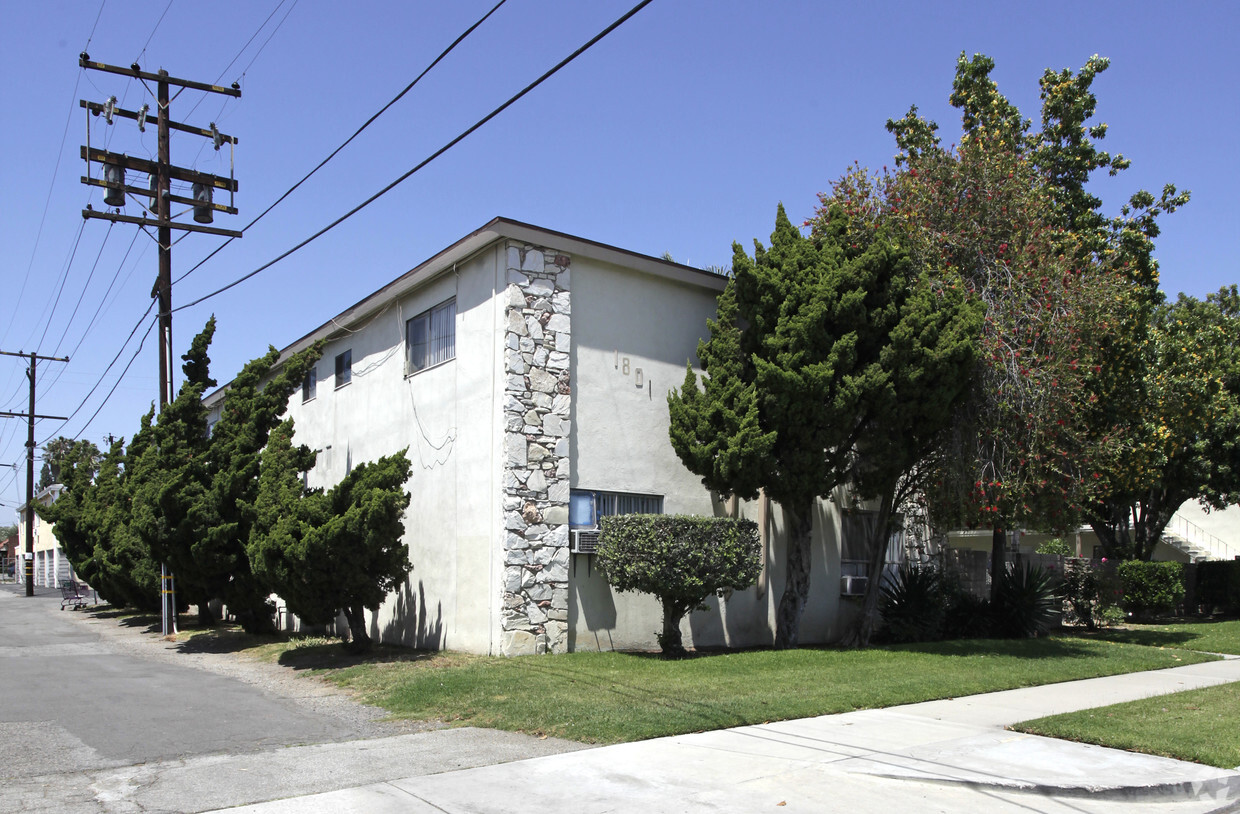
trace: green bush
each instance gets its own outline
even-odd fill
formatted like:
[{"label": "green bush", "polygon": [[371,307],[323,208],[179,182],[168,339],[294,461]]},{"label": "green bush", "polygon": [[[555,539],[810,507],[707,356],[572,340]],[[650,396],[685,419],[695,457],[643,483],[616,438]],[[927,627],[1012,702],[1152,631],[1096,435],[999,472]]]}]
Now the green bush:
[{"label": "green bush", "polygon": [[943,637],[947,608],[940,571],[933,567],[906,562],[900,566],[896,579],[882,586],[880,611],[883,623],[882,638],[895,643],[909,643],[935,641]]},{"label": "green bush", "polygon": [[[1058,594],[1065,603],[1065,621],[1072,624],[1080,624],[1093,631],[1101,624],[1113,623],[1116,617],[1112,611],[1116,609],[1122,592],[1113,568],[1105,565],[1105,560],[1101,563],[1082,558],[1065,559],[1063,577],[1058,589]],[[1122,612],[1118,615],[1122,621]]]},{"label": "green bush", "polygon": [[712,593],[721,594],[728,589],[744,590],[755,582],[761,570],[761,552],[757,527],[752,521],[677,515],[619,515],[602,518],[598,557],[609,584],[619,591],[635,591],[652,594],[660,600],[663,610],[663,629],[657,639],[666,657],[678,657],[684,653],[679,623],[686,613],[696,609],[705,609],[704,600]]},{"label": "green bush", "polygon": [[1075,548],[1061,538],[1054,538],[1044,542],[1036,548],[1036,553],[1042,555],[1058,555],[1066,558],[1071,557],[1075,557],[1076,553]]},{"label": "green bush", "polygon": [[992,608],[993,634],[1001,638],[1033,638],[1046,632],[1057,623],[1058,616],[1057,611],[1060,601],[1057,597],[1055,579],[1050,573],[1038,567],[1025,566],[1011,571],[1004,571],[1000,574],[996,600]]},{"label": "green bush", "polygon": [[1197,604],[1207,607],[1207,613],[1218,609],[1229,615],[1240,615],[1240,560],[1202,562],[1197,565]]},{"label": "green bush", "polygon": [[1122,601],[1123,608],[1138,618],[1145,619],[1172,611],[1183,600],[1185,592],[1182,564],[1175,562],[1149,562],[1132,560],[1120,563],[1117,570],[1123,594]]}]

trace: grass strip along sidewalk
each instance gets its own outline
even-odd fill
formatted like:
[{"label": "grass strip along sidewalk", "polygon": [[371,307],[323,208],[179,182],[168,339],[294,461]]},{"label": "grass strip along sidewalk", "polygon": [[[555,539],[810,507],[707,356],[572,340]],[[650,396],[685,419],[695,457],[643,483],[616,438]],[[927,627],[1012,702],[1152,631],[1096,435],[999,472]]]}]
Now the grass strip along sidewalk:
[{"label": "grass strip along sidewalk", "polygon": [[1224,685],[1149,698],[1143,700],[1022,722],[1010,728],[1017,731],[1180,759],[1227,769],[1240,768],[1240,738],[1237,727],[1240,722],[1240,684]]},{"label": "grass strip along sidewalk", "polygon": [[1092,633],[1081,632],[1075,635],[1085,638],[1150,646],[1189,649],[1202,652],[1240,655],[1240,620],[1189,620],[1169,624],[1129,625],[1124,628],[1102,629]]},{"label": "grass strip along sidewalk", "polygon": [[[1010,728],[1018,731],[1191,761],[1226,769],[1240,768],[1240,684],[1227,684],[1022,722]],[[1196,650],[1240,655],[1240,620],[1188,622],[1165,625],[1144,625],[1089,634],[1092,639],[1157,646],[1190,647]]]},{"label": "grass strip along sidewalk", "polygon": [[397,718],[433,720],[561,737],[589,743],[610,743],[901,704],[1201,662],[1215,657],[1189,651],[1062,636],[1035,640],[974,640],[862,650],[803,649],[788,651],[760,650],[699,655],[682,661],[664,661],[653,655],[622,653],[578,653],[546,657],[500,658],[382,648],[361,662],[345,655],[337,643],[285,642],[253,648],[254,655],[315,672],[357,693],[362,700],[388,710]]}]

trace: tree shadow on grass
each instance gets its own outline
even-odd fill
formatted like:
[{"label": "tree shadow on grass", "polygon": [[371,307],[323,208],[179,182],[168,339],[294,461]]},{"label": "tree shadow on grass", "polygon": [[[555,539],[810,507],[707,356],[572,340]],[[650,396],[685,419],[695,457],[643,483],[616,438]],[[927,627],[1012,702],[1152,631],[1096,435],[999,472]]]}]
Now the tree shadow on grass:
[{"label": "tree shadow on grass", "polygon": [[1193,631],[1179,630],[1153,629],[1144,628],[1140,629],[1112,628],[1114,629],[1103,629],[1091,632],[1085,631],[1074,632],[1072,635],[1082,638],[1155,647],[1168,647],[1186,649],[1193,649],[1191,643],[1198,639],[1202,638],[1202,634]]},{"label": "tree shadow on grass", "polygon": [[286,640],[287,638],[276,634],[268,635],[256,635],[246,633],[238,627],[223,624],[208,629],[182,628],[182,633],[193,633],[189,637],[178,643],[176,650],[183,653],[213,653],[217,654],[238,653]]},{"label": "tree shadow on grass", "polygon": [[443,654],[435,651],[417,650],[395,646],[378,645],[366,653],[350,653],[340,641],[325,642],[320,639],[315,639],[299,646],[291,647],[280,654],[277,660],[279,664],[297,670],[336,670],[367,664],[410,663],[428,662],[444,658]]},{"label": "tree shadow on grass", "polygon": [[1097,658],[1097,651],[1088,647],[1079,638],[1055,636],[1035,639],[973,639],[899,645],[888,645],[884,649],[896,652],[911,652],[945,656],[1000,656],[1017,659],[1072,658]]}]

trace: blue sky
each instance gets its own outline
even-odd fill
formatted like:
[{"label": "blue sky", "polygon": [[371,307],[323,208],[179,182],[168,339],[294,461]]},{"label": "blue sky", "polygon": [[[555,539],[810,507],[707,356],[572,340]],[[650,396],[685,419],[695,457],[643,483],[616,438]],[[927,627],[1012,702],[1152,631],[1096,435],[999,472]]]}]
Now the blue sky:
[{"label": "blue sky", "polygon": [[[282,347],[497,214],[698,266],[729,263],[732,242],[768,237],[778,201],[798,220],[811,215],[817,196],[854,161],[877,170],[890,161],[895,149],[883,123],[917,104],[951,142],[959,118],[946,102],[960,52],[992,55],[1000,88],[1029,116],[1038,116],[1038,79],[1045,68],[1077,68],[1094,53],[1112,58],[1112,66],[1095,84],[1109,149],[1132,159],[1132,170],[1096,185],[1111,213],[1135,190],[1173,184],[1192,191],[1191,205],[1166,219],[1158,247],[1164,291],[1201,296],[1238,281],[1240,75],[1233,44],[1240,6],[1229,2],[964,3],[656,0],[621,28],[482,129],[338,228],[248,282],[173,317],[177,355],[213,312],[218,320],[212,371],[223,382],[270,344]],[[86,203],[102,209],[101,193],[79,183],[87,121],[77,102],[115,96],[130,110],[153,100],[138,81],[79,69],[77,56],[85,47],[93,59],[203,81],[242,82],[240,101],[186,91],[171,104],[173,120],[219,127],[240,139],[235,158],[240,216],[217,216],[216,226],[242,228],[388,101],[496,0],[337,3],[324,0],[222,0],[218,2],[5,0],[0,42],[4,116],[0,288],[0,349],[73,357],[40,365],[38,411],[75,419],[39,422],[36,441],[59,433],[99,440],[110,433],[129,437],[158,390],[154,331],[136,357],[137,339],[125,341],[147,307],[158,264],[153,240],[130,226],[80,218]],[[277,256],[407,171],[629,9],[636,0],[510,0],[416,87],[288,200],[174,288],[174,306],[192,301]],[[1,419],[0,436],[0,467],[0,507],[24,500],[24,421]],[[122,119],[110,128],[91,122],[93,144],[143,157],[155,153],[155,136]],[[172,139],[173,163],[227,175],[229,161],[190,135]],[[0,356],[0,410],[25,411],[27,388],[22,361]],[[190,234],[173,248],[174,278],[219,246],[220,238]]]}]

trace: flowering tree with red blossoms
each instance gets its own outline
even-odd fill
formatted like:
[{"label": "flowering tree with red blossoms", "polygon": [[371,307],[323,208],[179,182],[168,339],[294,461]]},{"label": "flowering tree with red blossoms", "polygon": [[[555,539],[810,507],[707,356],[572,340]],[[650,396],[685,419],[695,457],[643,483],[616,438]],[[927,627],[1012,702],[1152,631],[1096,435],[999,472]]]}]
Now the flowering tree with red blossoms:
[{"label": "flowering tree with red blossoms", "polygon": [[960,145],[942,146],[935,124],[919,116],[915,107],[902,119],[887,123],[900,148],[895,171],[873,179],[854,171],[822,199],[840,201],[853,218],[894,225],[917,262],[957,280],[984,303],[985,316],[972,395],[947,434],[924,492],[938,527],[991,527],[994,562],[1001,562],[1005,530],[1024,527],[1060,530],[1079,524],[1084,506],[1097,502],[1128,440],[1117,416],[1144,369],[1140,352],[1151,307],[1158,301],[1156,266],[1150,256],[1159,216],[1187,199],[1168,186],[1159,200],[1145,192],[1134,195],[1121,218],[1106,219],[1084,185],[1096,169],[1123,170],[1128,161],[1097,149],[1106,125],[1085,126],[1097,106],[1090,87],[1107,62],[1094,56],[1079,73],[1047,71],[1042,80],[1042,130],[1036,133],[989,77],[994,62],[983,56],[960,57],[950,102],[963,112]]}]

